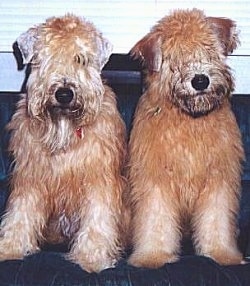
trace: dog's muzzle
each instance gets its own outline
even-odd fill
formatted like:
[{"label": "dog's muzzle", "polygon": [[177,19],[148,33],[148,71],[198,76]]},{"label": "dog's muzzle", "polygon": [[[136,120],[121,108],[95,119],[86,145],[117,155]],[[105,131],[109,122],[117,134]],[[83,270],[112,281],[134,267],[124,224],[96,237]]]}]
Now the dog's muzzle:
[{"label": "dog's muzzle", "polygon": [[63,117],[67,117],[73,119],[79,118],[82,116],[83,112],[82,106],[78,103],[77,102],[76,95],[74,89],[70,87],[58,87],[54,92],[54,97],[53,99],[47,107],[50,115],[52,118],[57,119],[63,116]]}]

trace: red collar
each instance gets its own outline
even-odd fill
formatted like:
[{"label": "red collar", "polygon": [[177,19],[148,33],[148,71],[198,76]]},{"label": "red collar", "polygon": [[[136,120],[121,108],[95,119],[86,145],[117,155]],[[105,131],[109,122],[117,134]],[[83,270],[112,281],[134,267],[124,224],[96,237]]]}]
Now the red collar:
[{"label": "red collar", "polygon": [[83,131],[82,127],[78,127],[76,130],[76,136],[81,139],[83,138]]}]

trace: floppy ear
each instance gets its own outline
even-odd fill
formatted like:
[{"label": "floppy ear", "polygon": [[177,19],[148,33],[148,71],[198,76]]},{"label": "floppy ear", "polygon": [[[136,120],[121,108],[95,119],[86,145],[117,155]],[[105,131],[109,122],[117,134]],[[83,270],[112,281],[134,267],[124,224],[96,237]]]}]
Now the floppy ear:
[{"label": "floppy ear", "polygon": [[162,57],[161,44],[162,46],[161,36],[157,33],[149,33],[143,38],[131,49],[130,53],[133,57],[137,58],[141,58],[141,59],[147,68],[150,72],[159,72],[162,64]]},{"label": "floppy ear", "polygon": [[237,47],[240,42],[236,30],[236,26],[235,22],[230,19],[225,18],[207,17],[207,19],[211,25],[212,28],[218,36],[218,37],[221,42],[224,51],[224,55],[228,56],[227,55],[232,53]]},{"label": "floppy ear", "polygon": [[113,49],[113,45],[111,44],[109,40],[100,36],[100,37],[97,38],[97,42],[98,56],[100,71],[101,71],[104,66],[108,61]]},{"label": "floppy ear", "polygon": [[34,54],[34,45],[38,38],[38,30],[39,26],[36,26],[29,29],[29,30],[21,34],[16,41],[16,42],[21,53],[23,58],[23,64],[28,64],[31,60]]}]

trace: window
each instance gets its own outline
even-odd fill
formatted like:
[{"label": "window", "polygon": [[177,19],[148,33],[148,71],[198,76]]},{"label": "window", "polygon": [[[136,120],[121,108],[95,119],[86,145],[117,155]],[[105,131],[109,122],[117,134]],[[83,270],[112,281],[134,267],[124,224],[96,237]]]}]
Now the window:
[{"label": "window", "polygon": [[247,68],[250,64],[250,9],[247,1],[240,0],[230,1],[224,0],[184,1],[148,0],[128,0],[124,1],[114,0],[107,1],[103,0],[82,1],[76,0],[68,1],[56,0],[52,1],[48,0],[39,1],[35,0],[2,0],[0,4],[0,64],[1,68],[0,79],[0,90],[19,90],[23,77],[23,72],[18,72],[16,67],[15,60],[12,54],[12,44],[19,35],[35,24],[43,22],[47,18],[53,16],[60,16],[66,13],[73,13],[77,15],[82,16],[93,22],[114,45],[114,53],[128,53],[130,49],[141,37],[145,35],[154,24],[171,10],[177,8],[191,8],[195,7],[204,10],[206,15],[227,17],[236,21],[240,32],[241,45],[229,59],[230,64],[235,72],[237,93],[248,93]]}]

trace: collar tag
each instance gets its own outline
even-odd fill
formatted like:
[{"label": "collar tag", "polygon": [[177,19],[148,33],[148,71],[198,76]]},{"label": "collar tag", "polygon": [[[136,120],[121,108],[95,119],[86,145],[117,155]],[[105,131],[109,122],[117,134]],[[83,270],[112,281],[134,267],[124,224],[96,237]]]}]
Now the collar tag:
[{"label": "collar tag", "polygon": [[161,107],[158,106],[155,110],[153,114],[153,116],[157,116],[161,111]]},{"label": "collar tag", "polygon": [[82,127],[78,127],[76,130],[76,136],[81,139],[83,138],[83,131]]}]

